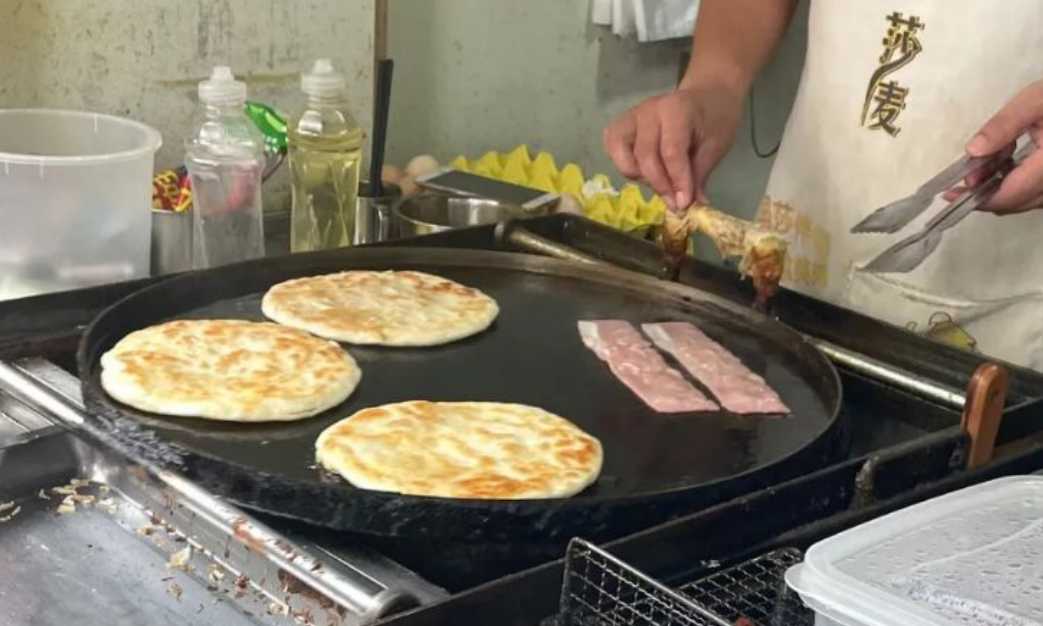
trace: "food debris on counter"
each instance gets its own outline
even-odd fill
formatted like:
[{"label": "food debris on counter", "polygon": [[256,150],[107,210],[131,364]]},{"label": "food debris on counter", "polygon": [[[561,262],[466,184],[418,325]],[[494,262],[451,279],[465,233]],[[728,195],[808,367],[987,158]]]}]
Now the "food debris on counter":
[{"label": "food debris on counter", "polygon": [[10,513],[0,516],[0,523],[4,523],[9,521],[19,514],[21,511],[21,506],[14,506],[14,501],[6,503],[0,504],[0,514],[10,509]]},{"label": "food debris on counter", "polygon": [[281,603],[273,601],[268,604],[267,609],[267,614],[274,616],[283,616],[288,615],[289,611],[289,607]]},{"label": "food debris on counter", "polygon": [[183,588],[175,582],[170,582],[167,588],[167,592],[175,598],[180,603],[183,592]]},{"label": "food debris on counter", "polygon": [[118,508],[117,504],[113,498],[109,497],[101,500],[98,500],[96,504],[97,508],[101,509],[111,514],[116,513]]},{"label": "food debris on counter", "polygon": [[67,495],[62,501],[56,510],[58,514],[63,515],[74,513],[76,512],[75,502],[72,495]]},{"label": "food debris on counter", "polygon": [[190,572],[192,569],[189,563],[192,555],[192,546],[187,546],[184,548],[176,552],[172,553],[167,563],[168,569],[173,569]]},{"label": "food debris on counter", "polygon": [[212,563],[207,566],[207,576],[209,581],[215,585],[219,583],[224,579],[226,574],[221,566]]},{"label": "food debris on counter", "polygon": [[[97,500],[97,496],[90,494],[81,494],[78,490],[91,484],[89,480],[78,478],[72,478],[68,484],[51,487],[49,491],[53,494],[57,495],[64,496],[56,510],[57,514],[64,515],[77,512],[77,504],[85,507],[93,505]],[[46,490],[41,489],[38,493],[37,497],[44,500],[49,500],[51,499],[47,494]],[[113,507],[108,510],[114,510],[114,505]]]}]

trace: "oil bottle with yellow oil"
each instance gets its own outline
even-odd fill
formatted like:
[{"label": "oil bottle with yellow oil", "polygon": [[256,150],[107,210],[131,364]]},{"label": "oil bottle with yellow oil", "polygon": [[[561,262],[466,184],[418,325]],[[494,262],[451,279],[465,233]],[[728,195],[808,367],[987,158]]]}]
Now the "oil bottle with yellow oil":
[{"label": "oil bottle with yellow oil", "polygon": [[302,75],[301,87],[307,99],[305,109],[288,124],[288,155],[291,172],[292,197],[290,246],[293,253],[347,246],[353,241],[355,227],[355,208],[358,191],[360,166],[365,135],[349,109],[345,77],[335,70],[329,58],[316,61],[310,72]]}]

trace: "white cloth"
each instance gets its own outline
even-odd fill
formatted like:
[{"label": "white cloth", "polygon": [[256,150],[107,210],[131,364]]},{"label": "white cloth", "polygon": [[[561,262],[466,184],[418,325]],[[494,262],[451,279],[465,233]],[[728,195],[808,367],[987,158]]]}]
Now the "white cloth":
[{"label": "white cloth", "polygon": [[613,33],[622,37],[635,36],[639,42],[649,42],[660,41],[691,36],[698,11],[699,0],[592,0],[591,19],[594,24],[611,28]]},{"label": "white cloth", "polygon": [[[1022,365],[1043,369],[1043,244],[1043,210],[1003,218],[983,213],[972,215],[947,233],[936,252],[911,274],[873,275],[859,267],[896,240],[896,236],[848,234],[850,228],[873,209],[908,194],[961,154],[966,141],[999,108],[1025,86],[1043,76],[1043,3],[1039,0],[1006,0],[1002,3],[943,0],[895,0],[890,3],[815,1],[811,5],[806,62],[800,88],[761,207],[761,217],[790,234],[791,250],[783,284],[813,296]],[[902,231],[900,237],[922,224],[923,217]]]}]

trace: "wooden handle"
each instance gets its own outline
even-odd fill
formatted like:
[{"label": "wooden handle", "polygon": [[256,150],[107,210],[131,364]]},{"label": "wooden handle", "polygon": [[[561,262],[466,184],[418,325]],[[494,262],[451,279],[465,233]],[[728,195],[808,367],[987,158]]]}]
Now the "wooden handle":
[{"label": "wooden handle", "polygon": [[962,429],[967,433],[970,439],[967,462],[967,469],[972,469],[985,464],[992,459],[996,440],[1004,409],[1009,379],[1007,370],[996,363],[985,363],[978,367],[968,385],[961,424]]}]

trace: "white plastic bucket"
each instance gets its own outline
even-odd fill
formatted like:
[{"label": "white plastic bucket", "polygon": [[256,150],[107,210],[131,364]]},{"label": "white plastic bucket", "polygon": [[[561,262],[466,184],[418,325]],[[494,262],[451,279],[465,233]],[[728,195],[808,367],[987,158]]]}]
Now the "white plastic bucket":
[{"label": "white plastic bucket", "polygon": [[151,227],[151,199],[154,156],[162,142],[160,133],[145,124],[113,116],[86,112],[38,109],[0,110],[0,300],[148,276]]}]

